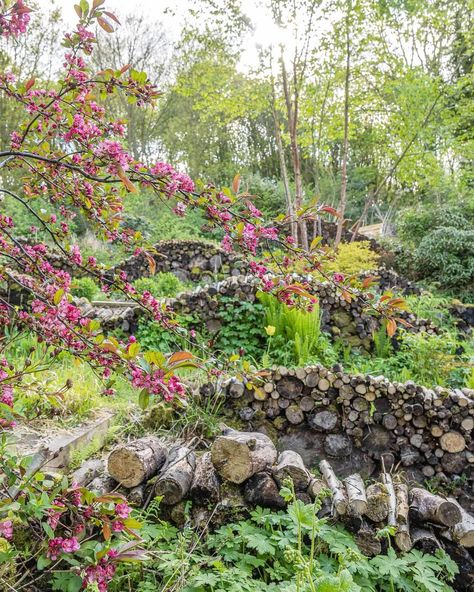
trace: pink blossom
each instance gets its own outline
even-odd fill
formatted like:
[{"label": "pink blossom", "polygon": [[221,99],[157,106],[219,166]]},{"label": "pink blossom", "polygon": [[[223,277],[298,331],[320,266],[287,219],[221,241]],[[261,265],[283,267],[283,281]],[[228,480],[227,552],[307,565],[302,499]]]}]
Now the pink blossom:
[{"label": "pink blossom", "polygon": [[333,276],[333,280],[338,283],[340,283],[344,281],[345,277],[343,274],[339,273],[334,273]]},{"label": "pink blossom", "polygon": [[6,539],[9,540],[13,537],[13,525],[11,520],[8,520],[0,522],[0,536],[1,536]]},{"label": "pink blossom", "polygon": [[131,509],[128,505],[127,503],[120,503],[115,505],[115,514],[120,518],[127,519],[130,513],[131,513]]}]

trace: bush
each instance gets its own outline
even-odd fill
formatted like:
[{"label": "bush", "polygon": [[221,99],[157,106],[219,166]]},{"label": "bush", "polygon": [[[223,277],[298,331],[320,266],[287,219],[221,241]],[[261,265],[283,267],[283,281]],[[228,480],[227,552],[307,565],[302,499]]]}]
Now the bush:
[{"label": "bush", "polygon": [[366,271],[371,271],[377,268],[379,260],[379,256],[375,252],[371,250],[369,241],[359,241],[350,243],[341,243],[338,248],[335,259],[325,265],[326,271],[336,272],[351,275],[359,274]]},{"label": "bush", "polygon": [[89,301],[93,300],[96,295],[99,291],[99,289],[95,282],[89,277],[85,277],[79,278],[73,280],[71,287],[71,292],[73,296],[80,298],[84,297],[88,299]]},{"label": "bush", "polygon": [[442,286],[448,288],[465,289],[474,285],[474,231],[461,229],[453,227],[442,227],[434,230],[426,235],[421,241],[415,252],[415,263],[417,271],[425,277],[434,280]]},{"label": "bush", "polygon": [[134,282],[134,287],[140,292],[148,291],[155,297],[173,297],[185,290],[185,285],[173,274],[169,272],[163,272],[155,275],[156,276],[140,278]]},{"label": "bush", "polygon": [[452,227],[462,230],[467,230],[472,227],[474,220],[474,210],[472,204],[465,202],[459,202],[455,207],[451,207],[431,205],[423,207],[416,207],[403,210],[399,215],[396,224],[397,234],[404,244],[411,247],[416,247],[426,235],[439,228],[446,227]]}]

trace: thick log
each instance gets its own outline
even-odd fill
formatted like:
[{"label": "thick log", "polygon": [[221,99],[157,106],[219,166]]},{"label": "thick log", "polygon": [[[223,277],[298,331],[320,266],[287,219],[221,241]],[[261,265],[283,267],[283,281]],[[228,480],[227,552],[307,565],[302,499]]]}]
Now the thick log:
[{"label": "thick log", "polygon": [[352,513],[358,516],[365,514],[367,507],[367,501],[364,483],[360,475],[356,473],[349,476],[344,480],[344,482],[348,499],[349,507]]},{"label": "thick log", "polygon": [[142,506],[145,498],[145,483],[132,488],[128,491],[126,496],[129,502],[137,506]]},{"label": "thick log", "polygon": [[451,585],[457,592],[472,592],[474,589],[474,559],[469,552],[458,544],[447,541],[443,541],[443,545],[448,554],[456,563],[458,565],[459,571]]},{"label": "thick log", "polygon": [[346,515],[348,508],[348,504],[343,484],[339,481],[330,465],[326,460],[322,460],[319,465],[320,470],[328,486],[332,493],[332,497],[333,507],[337,514],[342,515]]},{"label": "thick log", "polygon": [[218,473],[224,479],[239,484],[243,482],[256,473],[264,470],[275,463],[277,456],[277,451],[269,437],[257,432],[240,432],[229,429],[225,434],[217,437],[211,448],[211,454],[212,462]]},{"label": "thick log", "polygon": [[218,475],[212,462],[210,452],[207,452],[197,459],[196,466],[190,490],[190,498],[200,504],[213,503],[217,503],[220,498],[220,485]]},{"label": "thick log", "polygon": [[464,436],[458,432],[451,431],[442,435],[440,439],[440,444],[442,449],[447,452],[451,453],[455,453],[462,452],[466,446],[466,442]]},{"label": "thick log", "polygon": [[117,481],[125,487],[131,488],[140,484],[156,474],[165,462],[167,452],[161,441],[157,438],[152,436],[148,436],[121,446],[117,447],[109,455],[107,466],[109,474]]},{"label": "thick log", "polygon": [[258,472],[251,477],[245,484],[244,491],[244,499],[251,505],[257,505],[274,509],[283,509],[286,505],[284,499],[280,496],[278,486],[272,476],[267,472]]},{"label": "thick log", "polygon": [[291,478],[296,490],[305,490],[307,489],[311,479],[311,475],[304,465],[304,461],[298,453],[292,450],[284,450],[278,457],[277,464],[272,468],[273,475],[278,485],[281,487],[286,478]]},{"label": "thick log", "polygon": [[324,480],[316,478],[312,478],[308,486],[307,492],[310,496],[313,499],[317,498],[323,490],[327,490],[327,485]]},{"label": "thick log", "polygon": [[163,503],[168,505],[177,504],[188,492],[190,488],[196,466],[196,460],[195,453],[186,446],[172,448],[170,452],[166,463],[155,485],[155,494],[163,497]]},{"label": "thick log", "polygon": [[338,416],[336,412],[328,410],[324,410],[315,413],[311,415],[308,419],[308,424],[314,429],[324,431],[332,431],[338,424]]},{"label": "thick log", "polygon": [[457,504],[442,497],[431,493],[421,488],[413,488],[410,493],[411,502],[410,507],[410,511],[413,516],[421,522],[432,522],[450,527],[461,521],[461,512]]},{"label": "thick log", "polygon": [[366,491],[367,503],[367,509],[365,515],[371,520],[375,522],[381,522],[387,519],[389,511],[390,505],[389,495],[385,484],[375,483],[367,487]]},{"label": "thick log", "polygon": [[431,530],[429,530],[422,528],[415,528],[411,530],[411,536],[413,545],[413,549],[414,548],[418,549],[427,554],[434,554],[436,550],[442,548],[438,540]]},{"label": "thick log", "polygon": [[396,506],[396,512],[397,532],[395,536],[395,542],[398,548],[403,552],[407,552],[412,548],[412,544],[409,521],[409,498],[408,487],[404,484],[395,484]]}]

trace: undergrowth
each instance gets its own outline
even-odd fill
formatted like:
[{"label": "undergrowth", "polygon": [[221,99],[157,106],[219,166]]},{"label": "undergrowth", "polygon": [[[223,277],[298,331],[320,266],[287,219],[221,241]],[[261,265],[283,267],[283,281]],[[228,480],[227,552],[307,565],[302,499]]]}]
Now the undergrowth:
[{"label": "undergrowth", "polygon": [[[399,555],[389,546],[387,553],[370,559],[360,552],[352,536],[340,526],[332,525],[327,519],[316,517],[321,505],[321,497],[308,506],[296,498],[290,484],[280,492],[288,503],[287,511],[276,512],[259,508],[249,512],[248,519],[222,525],[209,535],[192,527],[190,520],[181,530],[160,519],[159,500],[155,499],[146,510],[137,512],[137,518],[143,522],[142,535],[152,561],[142,566],[120,568],[110,588],[111,592],[123,592],[131,590],[138,592],[172,591],[177,592],[360,592],[448,592],[452,590],[449,584],[458,570],[456,565],[441,549],[433,555],[423,555],[418,549]],[[387,532],[379,531],[379,537],[387,537]]]}]

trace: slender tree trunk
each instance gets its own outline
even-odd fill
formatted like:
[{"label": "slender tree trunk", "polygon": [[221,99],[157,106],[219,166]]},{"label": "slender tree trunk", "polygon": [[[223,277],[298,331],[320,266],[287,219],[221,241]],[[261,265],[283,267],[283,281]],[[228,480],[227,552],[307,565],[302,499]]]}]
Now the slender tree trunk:
[{"label": "slender tree trunk", "polygon": [[286,163],[284,148],[281,135],[280,123],[276,106],[276,100],[274,83],[272,79],[272,108],[275,131],[275,138],[279,157],[281,178],[284,186],[286,205],[288,219],[290,220],[290,230],[292,238],[297,242],[297,227],[295,217],[295,206],[289,183],[288,174]]},{"label": "slender tree trunk", "polygon": [[[297,95],[295,94],[294,106],[292,103],[289,86],[287,73],[282,52],[280,59],[283,87],[287,112],[291,151],[295,186],[295,204],[296,210],[300,210],[303,205],[303,190],[300,155],[297,137],[297,127],[298,105]],[[308,250],[308,245],[306,223],[303,219],[303,221],[298,221],[299,234],[301,239],[300,243],[302,248]],[[298,91],[295,88],[295,93]]]},{"label": "slender tree trunk", "polygon": [[366,217],[370,207],[373,201],[374,195],[373,191],[371,189],[364,205],[363,211],[360,217],[352,228],[352,236],[350,242],[354,242],[358,234],[360,228],[362,224]]},{"label": "slender tree trunk", "polygon": [[346,60],[345,79],[344,102],[344,128],[343,149],[341,171],[341,187],[339,207],[339,216],[334,246],[336,249],[341,240],[344,221],[344,217],[347,204],[347,171],[348,149],[349,127],[349,103],[350,81],[351,66],[350,23],[351,0],[348,0],[346,20]]}]

